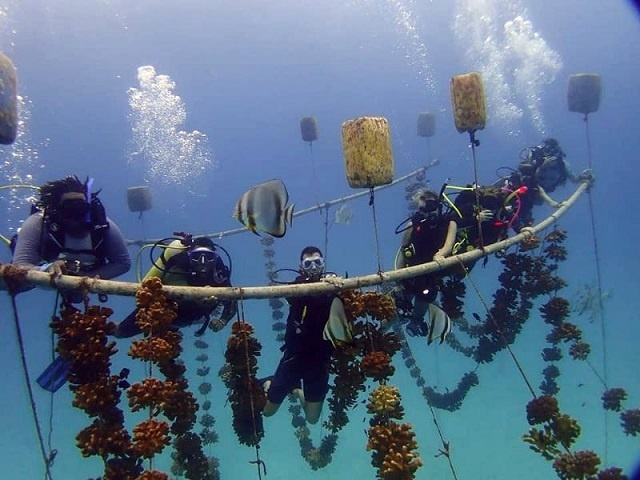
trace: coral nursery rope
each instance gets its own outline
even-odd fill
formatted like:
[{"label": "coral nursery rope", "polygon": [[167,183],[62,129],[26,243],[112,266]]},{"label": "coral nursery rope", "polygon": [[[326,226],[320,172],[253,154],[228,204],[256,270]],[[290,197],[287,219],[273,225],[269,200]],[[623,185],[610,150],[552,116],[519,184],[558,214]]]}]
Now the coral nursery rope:
[{"label": "coral nursery rope", "polygon": [[53,479],[50,469],[50,465],[52,457],[48,456],[46,452],[42,431],[38,417],[33,390],[31,386],[31,380],[27,366],[24,344],[18,315],[17,311],[17,307],[15,299],[15,295],[10,295],[16,333],[17,338],[20,350],[21,362],[22,367],[31,407],[32,414],[34,421],[38,438],[40,450],[45,468],[45,478],[49,480]]},{"label": "coral nursery rope", "polygon": [[[431,413],[433,422],[437,430],[443,448],[439,452],[436,457],[442,456],[446,457],[453,476],[455,480],[458,480],[457,474],[451,458],[450,449],[450,442],[444,440],[444,436],[442,430],[435,414],[435,411],[428,397],[429,396],[424,396]],[[412,358],[414,358],[412,350],[405,333],[401,327],[397,329],[394,329],[394,333],[400,336],[405,346],[409,351]]]},{"label": "coral nursery rope", "polygon": [[477,295],[485,310],[504,343],[505,347],[508,351],[534,399],[538,397],[537,396],[521,364],[515,355],[494,317],[482,294],[479,290],[477,285],[470,275],[468,270],[464,264],[460,262],[460,266],[464,269],[466,279],[468,279]]},{"label": "coral nursery rope", "polygon": [[[256,423],[256,415],[254,398],[251,384],[248,385],[249,401],[251,409],[251,414],[254,437],[258,440],[258,431]],[[258,441],[256,441],[255,450],[257,460],[249,462],[256,465],[257,469],[258,478],[262,480],[262,473],[261,466],[264,471],[266,476],[266,465],[260,456],[260,446]],[[251,381],[251,368],[249,352],[248,336],[246,333],[243,337],[245,349],[245,356],[247,372],[247,377],[249,384]],[[239,301],[239,321],[244,324],[245,323],[244,304],[242,296]]]}]

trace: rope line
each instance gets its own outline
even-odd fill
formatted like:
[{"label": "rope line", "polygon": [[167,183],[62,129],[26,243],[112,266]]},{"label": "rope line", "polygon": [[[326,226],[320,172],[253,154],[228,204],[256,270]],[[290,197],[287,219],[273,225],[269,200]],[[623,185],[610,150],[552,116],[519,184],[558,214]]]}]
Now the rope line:
[{"label": "rope line", "polygon": [[534,399],[538,397],[537,396],[519,360],[518,360],[500,327],[492,314],[490,309],[484,297],[480,291],[476,283],[472,278],[468,270],[464,264],[460,262],[460,266],[465,270],[465,278],[468,279],[480,301],[485,309],[488,317],[489,317],[504,343],[505,347],[508,351],[515,364],[527,387]]},{"label": "rope line", "polygon": [[[429,396],[424,396],[431,413],[433,422],[436,427],[442,446],[438,453],[435,457],[443,456],[446,457],[453,476],[455,480],[458,480],[457,474],[450,453],[450,442],[445,440],[442,430],[435,414],[435,411],[428,397]],[[399,336],[401,340],[409,351],[411,358],[415,358],[403,328],[396,322],[393,329],[395,333]]]},{"label": "rope line", "polygon": [[[295,218],[301,216],[326,208],[362,197],[369,194],[368,189],[360,192],[331,200],[320,204],[320,203],[308,208],[294,212],[292,216]],[[387,189],[422,173],[439,164],[439,162],[436,158],[427,165],[398,178],[387,185],[383,185],[373,188],[377,191]],[[246,226],[219,232],[193,236],[202,236],[214,239],[220,239],[224,237],[248,232],[250,230]],[[126,240],[126,245],[136,245],[140,246],[146,243],[155,243],[163,239],[157,238],[158,239],[140,240]]]},{"label": "rope line", "polygon": [[24,344],[15,297],[15,295],[10,295],[16,334],[20,351],[21,362],[24,378],[26,385],[31,408],[32,417],[34,421],[40,449],[45,469],[45,479],[52,480],[50,466],[55,456],[52,451],[50,455],[47,455],[42,431],[38,417],[34,394],[31,384],[31,380],[28,369],[27,364]]}]

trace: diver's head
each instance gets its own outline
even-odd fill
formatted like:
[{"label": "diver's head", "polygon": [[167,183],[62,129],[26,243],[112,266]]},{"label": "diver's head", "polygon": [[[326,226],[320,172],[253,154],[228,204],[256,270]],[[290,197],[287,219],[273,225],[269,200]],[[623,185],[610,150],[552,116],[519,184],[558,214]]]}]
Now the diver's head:
[{"label": "diver's head", "polygon": [[211,240],[205,237],[201,237],[193,240],[193,242],[187,253],[189,269],[189,283],[193,285],[222,285],[226,284],[229,278],[229,272],[215,250],[215,246]]},{"label": "diver's head", "polygon": [[319,280],[324,273],[325,269],[325,262],[321,250],[314,246],[308,246],[303,249],[300,256],[300,268],[299,266],[300,273],[304,275],[307,279],[316,281]]},{"label": "diver's head", "polygon": [[413,200],[416,204],[421,212],[426,214],[433,213],[437,211],[439,206],[439,197],[437,193],[432,190],[428,189],[421,189],[414,195]]},{"label": "diver's head", "polygon": [[65,233],[75,237],[81,237],[87,234],[90,228],[90,205],[87,196],[87,183],[79,180],[77,176],[68,176],[62,179],[45,183],[40,189],[40,198],[37,205],[45,211],[45,215],[56,223],[60,224],[64,229]]}]

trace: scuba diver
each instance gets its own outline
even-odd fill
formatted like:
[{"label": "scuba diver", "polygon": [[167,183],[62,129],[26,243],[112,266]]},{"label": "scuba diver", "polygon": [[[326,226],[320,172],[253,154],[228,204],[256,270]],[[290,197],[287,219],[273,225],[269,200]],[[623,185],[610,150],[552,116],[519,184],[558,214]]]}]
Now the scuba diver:
[{"label": "scuba diver", "polygon": [[[453,255],[464,253],[497,242],[506,238],[511,224],[515,217],[517,209],[513,205],[516,195],[496,187],[482,187],[475,188],[472,184],[465,187],[457,187],[446,185],[446,188],[459,190],[453,202],[448,195],[443,193],[443,198],[449,206],[448,217],[456,222],[458,226],[456,242],[453,249]],[[468,271],[472,268],[473,264],[469,264]]]},{"label": "scuba diver", "polygon": [[[189,234],[177,233],[181,238],[166,239],[155,244],[151,250],[152,266],[144,278],[144,280],[158,276],[167,285],[226,287],[231,286],[231,259],[224,248],[215,244],[207,237],[192,238]],[[237,300],[221,300],[217,302],[204,304],[195,300],[183,299],[178,302],[177,319],[172,323],[177,327],[184,327],[192,325],[202,319],[203,323],[194,334],[200,337],[209,328],[216,333],[222,329],[237,312]],[[118,338],[127,338],[141,333],[136,323],[137,308],[129,314],[117,327],[114,335]],[[224,252],[229,262],[228,267],[219,255],[220,251]],[[161,254],[154,261],[153,256],[156,248],[162,248]],[[162,242],[173,240],[167,245]]]},{"label": "scuba diver", "polygon": [[563,204],[552,199],[548,194],[553,192],[569,180],[574,183],[585,181],[593,182],[594,176],[591,170],[587,169],[578,175],[573,174],[568,163],[564,159],[566,155],[561,148],[557,140],[553,138],[546,138],[540,145],[524,149],[521,153],[521,160],[517,169],[508,176],[493,184],[517,195],[519,207],[517,216],[511,224],[517,233],[524,227],[532,226],[533,222],[532,212],[534,205],[540,205],[544,202],[554,208],[559,208]]},{"label": "scuba diver", "polygon": [[[410,218],[401,223],[396,229],[396,234],[404,232],[400,249],[396,257],[395,268],[398,269],[434,261],[442,261],[453,252],[457,231],[457,223],[447,215],[443,214],[441,196],[428,188],[417,192],[413,199],[418,206],[417,212]],[[442,344],[451,328],[449,316],[435,304],[444,272],[439,271],[404,280],[392,291],[399,317],[410,319],[406,327],[408,335],[426,337],[429,345],[437,338]],[[429,326],[425,321],[424,316],[429,311]]]},{"label": "scuba diver", "polygon": [[[324,400],[329,388],[329,367],[332,354],[338,343],[350,343],[352,339],[351,325],[346,317],[342,300],[334,293],[287,298],[289,305],[289,313],[287,318],[284,342],[281,348],[283,355],[273,376],[260,380],[266,392],[267,401],[262,414],[267,417],[275,414],[288,394],[293,393],[298,397],[305,413],[306,421],[315,425],[319,420]],[[299,274],[293,283],[299,284],[323,281],[331,277],[325,274],[325,262],[321,251],[317,247],[309,246],[303,249],[300,256]]]},{"label": "scuba diver", "polygon": [[[68,176],[62,179],[45,183],[40,189],[40,197],[32,210],[32,214],[25,220],[14,242],[12,263],[18,265],[58,275],[62,274],[112,279],[127,272],[131,266],[131,261],[124,237],[116,224],[106,216],[105,210],[98,196],[99,192],[91,192],[93,179],[88,179],[84,182],[80,181],[77,176]],[[67,302],[78,303],[84,299],[85,293],[78,291],[65,291],[61,293]]]}]

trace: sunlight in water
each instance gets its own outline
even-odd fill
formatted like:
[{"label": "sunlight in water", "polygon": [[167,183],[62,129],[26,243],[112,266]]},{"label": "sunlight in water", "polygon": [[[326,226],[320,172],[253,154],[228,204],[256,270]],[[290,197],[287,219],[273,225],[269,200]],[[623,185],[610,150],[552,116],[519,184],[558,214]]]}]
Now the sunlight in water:
[{"label": "sunlight in water", "polygon": [[524,10],[518,2],[511,0],[458,0],[454,25],[454,32],[458,40],[463,46],[468,62],[472,68],[482,74],[487,96],[490,118],[506,127],[513,136],[520,133],[514,129],[518,121],[527,114],[532,124],[543,137],[546,133],[545,121],[540,110],[541,92],[544,85],[552,82],[562,66],[560,55],[549,47],[540,34],[536,32],[531,22],[524,17]]},{"label": "sunlight in water", "polygon": [[411,0],[352,0],[344,4],[353,7],[359,8],[364,16],[369,15],[373,11],[385,22],[393,22],[393,33],[398,37],[394,47],[400,51],[410,67],[416,72],[417,77],[430,93],[435,94],[436,92],[433,69],[428,60],[428,50],[419,33],[420,22],[416,15],[414,6]]},{"label": "sunlight in water", "polygon": [[[18,95],[18,133],[15,142],[3,149],[2,164],[2,185],[32,185],[37,184],[35,178],[35,170],[44,166],[40,162],[40,155],[38,147],[31,142],[29,127],[32,105],[31,101]],[[12,189],[2,191],[2,199],[3,209],[6,213],[9,225],[8,230],[14,232],[29,214],[28,202],[35,199],[34,190],[26,189]],[[47,146],[46,140],[43,146]]]},{"label": "sunlight in water", "polygon": [[405,41],[401,42],[400,48],[404,49],[405,57],[411,67],[415,69],[420,79],[429,91],[435,94],[435,84],[432,69],[428,61],[427,47],[422,40],[416,28],[416,19],[411,9],[408,1],[398,0],[388,0],[387,3],[392,12],[392,17],[396,26],[397,31],[403,36]]},{"label": "sunlight in water", "polygon": [[138,67],[139,88],[129,88],[128,94],[131,111],[129,115],[132,127],[131,148],[128,159],[132,163],[144,162],[148,182],[152,180],[165,184],[189,184],[201,177],[213,164],[207,136],[203,133],[196,130],[189,132],[180,129],[186,120],[186,108],[181,98],[173,93],[176,84],[168,75],[157,75],[153,66]]}]

